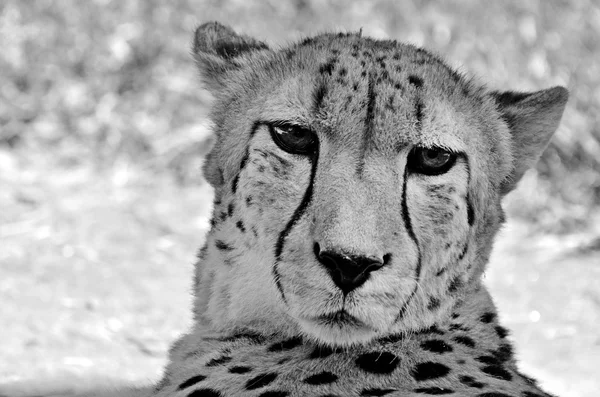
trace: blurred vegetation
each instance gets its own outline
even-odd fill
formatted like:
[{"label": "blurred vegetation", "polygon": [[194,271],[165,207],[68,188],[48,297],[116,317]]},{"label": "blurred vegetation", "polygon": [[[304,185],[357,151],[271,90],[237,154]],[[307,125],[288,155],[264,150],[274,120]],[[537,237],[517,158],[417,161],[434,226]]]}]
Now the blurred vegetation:
[{"label": "blurred vegetation", "polygon": [[600,384],[594,372],[600,363],[598,267],[600,224],[600,5],[596,0],[542,0],[487,2],[472,0],[425,1],[409,0],[265,0],[174,0],[169,2],[154,0],[1,0],[0,5],[0,319],[0,383],[51,377],[82,386],[79,375],[93,379],[152,380],[159,378],[170,342],[189,325],[189,287],[192,261],[208,227],[211,191],[200,175],[201,159],[212,143],[207,115],[211,98],[201,87],[188,50],[195,25],[214,19],[278,46],[323,30],[359,30],[377,38],[394,38],[422,45],[444,55],[449,63],[498,89],[534,90],[560,84],[568,87],[572,94],[561,126],[536,171],[528,173],[520,188],[507,200],[510,221],[499,242],[486,281],[498,303],[503,321],[511,328],[524,369],[561,396],[596,396]]},{"label": "blurred vegetation", "polygon": [[0,77],[0,165],[13,161],[12,157],[40,163],[40,172],[50,170],[53,164],[68,168],[84,162],[101,171],[121,162],[133,162],[155,172],[169,172],[183,184],[198,183],[201,158],[211,141],[205,118],[210,98],[199,86],[188,51],[191,34],[196,24],[215,18],[235,28],[279,44],[323,30],[363,28],[365,34],[410,41],[444,53],[450,63],[476,75],[493,87],[520,90],[540,89],[556,84],[566,85],[571,90],[571,98],[560,129],[537,169],[539,178],[529,177],[524,192],[511,207],[512,212],[550,228],[564,229],[585,221],[589,211],[600,202],[600,8],[595,1],[510,1],[486,3],[472,0],[435,1],[334,1],[312,0],[247,2],[242,0],[161,2],[154,0],[37,1],[5,0],[0,4]]}]

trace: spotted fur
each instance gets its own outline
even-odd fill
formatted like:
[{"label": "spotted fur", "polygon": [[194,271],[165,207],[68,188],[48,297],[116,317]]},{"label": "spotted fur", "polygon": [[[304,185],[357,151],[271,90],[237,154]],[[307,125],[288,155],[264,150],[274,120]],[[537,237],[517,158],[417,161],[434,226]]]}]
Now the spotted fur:
[{"label": "spotted fur", "polygon": [[[481,279],[492,247],[493,238],[504,219],[501,200],[535,162],[558,126],[568,96],[562,86],[528,94],[491,91],[447,66],[441,59],[422,49],[390,40],[374,40],[357,33],[323,34],[277,50],[217,23],[207,23],[196,30],[193,51],[204,82],[216,98],[212,115],[217,142],[205,161],[204,174],[215,190],[212,226],[195,268],[194,326],[172,346],[164,377],[150,394],[157,397],[240,396],[431,396],[516,397],[549,396],[518,370],[506,329],[499,324],[495,308]],[[338,250],[348,256],[387,257],[385,265],[371,273],[360,287],[344,293],[316,257],[315,246]],[[455,163],[445,173],[431,176],[411,172],[406,161],[414,146],[439,147],[457,154]],[[289,154],[276,144],[268,131],[280,122],[313,131],[319,144],[307,155]]]}]

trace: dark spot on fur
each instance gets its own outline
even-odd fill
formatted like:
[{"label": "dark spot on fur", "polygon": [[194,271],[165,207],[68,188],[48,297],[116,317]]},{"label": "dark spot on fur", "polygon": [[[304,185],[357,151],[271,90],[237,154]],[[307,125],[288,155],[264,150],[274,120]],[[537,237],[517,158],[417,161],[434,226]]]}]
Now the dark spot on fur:
[{"label": "dark spot on fur", "polygon": [[228,205],[228,210],[227,212],[229,217],[231,217],[233,215],[234,209],[234,204],[233,202]]},{"label": "dark spot on fur", "polygon": [[314,43],[316,40],[316,38],[314,37],[309,37],[307,38],[306,38],[299,43],[300,46],[310,45]]},{"label": "dark spot on fur", "polygon": [[400,360],[397,356],[389,352],[370,352],[359,355],[355,362],[358,367],[367,372],[378,374],[388,374],[394,371],[399,364]]},{"label": "dark spot on fur", "polygon": [[420,382],[438,378],[445,377],[450,372],[450,368],[445,365],[440,363],[430,362],[425,362],[416,365],[411,371],[411,374],[415,380]]},{"label": "dark spot on fur", "polygon": [[431,310],[435,310],[439,308],[441,303],[439,299],[435,297],[431,297],[427,306],[427,309],[431,311]]},{"label": "dark spot on fur", "polygon": [[451,292],[456,292],[461,286],[462,288],[463,283],[460,277],[461,276],[456,276],[451,282],[448,288],[448,291]]},{"label": "dark spot on fur", "polygon": [[414,392],[423,394],[434,395],[441,395],[450,394],[454,393],[454,390],[449,389],[445,388],[435,387],[430,387],[428,388],[419,388],[414,390]]},{"label": "dark spot on fur", "polygon": [[512,380],[512,376],[504,367],[497,365],[489,365],[482,368],[481,371],[493,377],[504,380],[508,381]]},{"label": "dark spot on fur", "polygon": [[458,330],[467,332],[471,330],[466,326],[464,324],[458,323],[452,323],[449,328],[452,331],[456,331]]},{"label": "dark spot on fur", "polygon": [[432,352],[442,354],[448,352],[452,352],[453,350],[452,346],[446,343],[445,341],[437,339],[432,339],[434,340],[429,340],[423,341],[420,345],[422,349]]},{"label": "dark spot on fur", "polygon": [[246,390],[252,390],[260,388],[266,386],[271,383],[277,378],[278,374],[276,373],[263,373],[247,381],[245,386]]},{"label": "dark spot on fur", "polygon": [[464,375],[459,377],[459,381],[463,384],[469,387],[474,388],[480,389],[484,387],[486,384],[478,381],[474,378],[470,376]]},{"label": "dark spot on fur", "polygon": [[513,350],[511,345],[509,344],[502,344],[498,349],[489,351],[498,361],[503,362],[509,361],[513,356]]},{"label": "dark spot on fur", "polygon": [[372,388],[370,389],[363,389],[360,395],[360,396],[367,397],[374,397],[385,396],[389,394],[398,391],[394,389],[386,389]]},{"label": "dark spot on fur", "polygon": [[422,124],[423,114],[423,110],[424,106],[421,99],[419,98],[418,98],[415,105],[415,116],[417,120],[417,127],[420,128]]},{"label": "dark spot on fur", "polygon": [[195,390],[189,394],[188,393],[188,397],[223,397],[223,396],[219,391],[212,389],[206,388],[202,388],[204,389],[199,389]]},{"label": "dark spot on fur", "polygon": [[437,275],[438,277],[443,275],[446,271],[447,270],[445,267],[441,269],[436,273],[436,277]]},{"label": "dark spot on fur", "polygon": [[465,244],[460,254],[459,255],[458,259],[459,261],[463,259],[465,256],[468,250],[468,243],[465,243]]},{"label": "dark spot on fur", "polygon": [[452,319],[456,319],[460,317],[461,316],[457,313],[452,313],[451,317]]},{"label": "dark spot on fur", "polygon": [[194,385],[206,379],[206,376],[202,375],[198,375],[193,377],[192,377],[183,382],[178,386],[178,390],[182,390],[189,387]]},{"label": "dark spot on fur", "polygon": [[221,240],[216,240],[215,242],[215,246],[220,250],[229,251],[233,250],[233,247]]},{"label": "dark spot on fur", "polygon": [[454,341],[468,347],[473,348],[475,347],[475,343],[473,339],[467,336],[457,336],[453,338]]},{"label": "dark spot on fur", "polygon": [[475,360],[483,364],[492,365],[499,365],[501,364],[497,358],[493,356],[485,355],[484,356],[480,356],[475,358]]},{"label": "dark spot on fur", "polygon": [[440,329],[435,325],[432,326],[420,332],[421,333],[425,334],[430,333],[440,335],[445,335],[445,332]]},{"label": "dark spot on fur", "polygon": [[304,379],[303,382],[312,385],[318,385],[329,384],[338,380],[338,376],[330,372],[324,371],[323,372],[316,374],[310,376]]},{"label": "dark spot on fur", "polygon": [[356,81],[353,85],[353,91],[356,91],[354,92],[358,91],[359,85]]},{"label": "dark spot on fur", "polygon": [[499,325],[495,327],[495,330],[497,334],[500,338],[505,338],[509,335],[509,331],[505,328],[502,326]]},{"label": "dark spot on fur", "polygon": [[419,77],[414,75],[410,75],[408,79],[409,79],[409,84],[413,85],[416,88],[421,88],[423,84],[423,80]]},{"label": "dark spot on fur", "polygon": [[347,74],[347,69],[343,67],[339,70],[338,75],[341,77],[345,77]]},{"label": "dark spot on fur", "polygon": [[322,74],[326,74],[330,76],[332,75],[335,64],[337,61],[337,59],[333,58],[328,61],[328,62],[321,65],[319,69],[319,73]]},{"label": "dark spot on fur", "polygon": [[493,321],[496,317],[496,314],[492,312],[486,312],[480,317],[480,321],[484,323],[489,323]]},{"label": "dark spot on fur", "polygon": [[239,180],[240,174],[239,176],[239,172],[234,178],[232,184],[232,192],[235,193],[236,193]]},{"label": "dark spot on fur", "polygon": [[277,342],[271,345],[268,349],[269,352],[280,352],[290,350],[301,345],[303,340],[299,337],[295,337],[279,342]]},{"label": "dark spot on fur", "polygon": [[242,220],[240,220],[236,222],[236,226],[240,231],[244,233],[246,231]]},{"label": "dark spot on fur", "polygon": [[278,365],[282,365],[282,364],[286,363],[291,360],[291,357],[285,357],[281,359],[277,362]]},{"label": "dark spot on fur", "polygon": [[231,367],[229,370],[230,373],[239,374],[244,374],[252,371],[252,368],[247,366],[233,366],[235,367]]},{"label": "dark spot on fur", "polygon": [[206,364],[207,367],[212,367],[221,365],[231,361],[232,357],[224,355],[224,356],[219,357],[212,359],[208,362]]}]

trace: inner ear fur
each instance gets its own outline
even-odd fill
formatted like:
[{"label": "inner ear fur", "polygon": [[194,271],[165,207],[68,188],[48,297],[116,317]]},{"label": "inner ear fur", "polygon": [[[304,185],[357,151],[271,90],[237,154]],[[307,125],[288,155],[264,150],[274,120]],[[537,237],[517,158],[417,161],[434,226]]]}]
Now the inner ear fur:
[{"label": "inner ear fur", "polygon": [[216,22],[209,22],[201,25],[195,30],[192,48],[192,52],[199,69],[204,82],[209,90],[218,90],[222,88],[224,77],[226,73],[230,70],[240,67],[248,56],[255,51],[268,50],[268,46],[264,43],[247,36],[237,34],[234,30],[229,27]]},{"label": "inner ear fur", "polygon": [[496,91],[491,94],[496,103],[501,116],[509,128],[511,137],[511,144],[513,156],[513,164],[512,169],[501,185],[501,193],[506,194],[514,189],[519,181],[527,170],[534,166],[545,149],[558,126],[568,99],[568,91],[563,87],[559,86],[531,93],[522,93],[509,91],[503,92]]}]

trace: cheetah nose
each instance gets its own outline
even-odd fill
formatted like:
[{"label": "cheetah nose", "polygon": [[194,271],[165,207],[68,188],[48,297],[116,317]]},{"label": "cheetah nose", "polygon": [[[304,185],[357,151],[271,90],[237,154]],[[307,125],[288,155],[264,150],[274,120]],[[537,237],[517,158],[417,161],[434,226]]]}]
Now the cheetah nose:
[{"label": "cheetah nose", "polygon": [[392,254],[387,254],[380,258],[372,256],[358,256],[345,254],[339,250],[330,250],[322,251],[319,244],[315,242],[314,247],[315,255],[319,262],[326,268],[335,284],[341,289],[344,294],[347,294],[360,286],[367,280],[371,272],[378,270],[388,263]]}]

